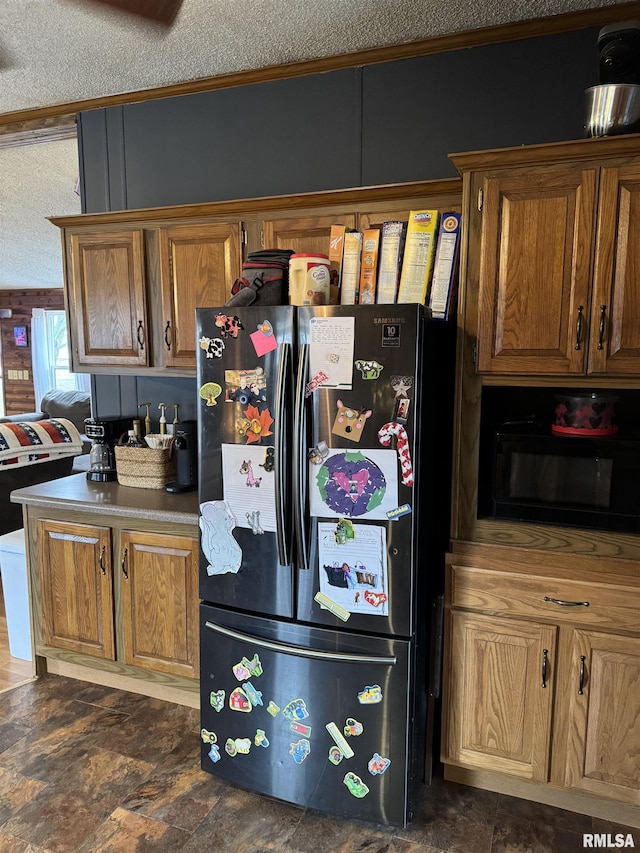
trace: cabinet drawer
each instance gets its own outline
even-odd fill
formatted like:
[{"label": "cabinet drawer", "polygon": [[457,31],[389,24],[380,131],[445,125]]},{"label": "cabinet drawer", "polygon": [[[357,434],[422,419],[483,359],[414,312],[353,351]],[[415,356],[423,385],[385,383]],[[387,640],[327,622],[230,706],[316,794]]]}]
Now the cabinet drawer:
[{"label": "cabinet drawer", "polygon": [[[450,587],[450,602],[453,607],[496,613],[501,613],[569,623],[638,631],[640,627],[638,620],[638,608],[640,604],[640,595],[637,589],[618,585],[555,579],[532,575],[531,576],[458,565],[454,562],[448,567]],[[576,605],[563,605],[556,602],[581,602]]]}]

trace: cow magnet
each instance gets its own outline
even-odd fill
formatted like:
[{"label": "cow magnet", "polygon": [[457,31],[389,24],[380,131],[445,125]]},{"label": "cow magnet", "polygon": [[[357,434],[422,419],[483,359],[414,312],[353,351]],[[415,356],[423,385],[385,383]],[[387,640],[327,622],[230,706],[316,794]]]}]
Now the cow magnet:
[{"label": "cow magnet", "polygon": [[213,338],[204,336],[200,338],[199,343],[200,348],[205,351],[207,359],[216,357],[217,358],[221,358],[225,349],[225,344],[221,337]]},{"label": "cow magnet", "polygon": [[223,314],[215,314],[214,317],[216,327],[220,328],[220,333],[223,338],[237,338],[239,330],[245,329],[237,315],[230,316]]},{"label": "cow magnet", "polygon": [[375,380],[379,378],[380,374],[383,369],[383,365],[374,360],[357,360],[355,363],[355,367],[360,370],[363,380]]}]

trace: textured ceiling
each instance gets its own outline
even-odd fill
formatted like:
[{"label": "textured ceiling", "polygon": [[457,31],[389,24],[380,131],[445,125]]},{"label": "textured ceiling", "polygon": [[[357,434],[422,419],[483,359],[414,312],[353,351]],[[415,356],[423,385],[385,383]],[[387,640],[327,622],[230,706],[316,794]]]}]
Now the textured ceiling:
[{"label": "textured ceiling", "polygon": [[[0,114],[127,92],[238,71],[332,55],[564,13],[617,5],[615,0],[501,0],[491,3],[467,0],[324,0],[315,3],[287,0],[185,0],[172,29],[163,30],[130,15],[79,0],[0,0]],[[46,221],[46,216],[78,213],[81,205],[74,191],[78,168],[74,141],[30,145],[0,150],[0,289],[62,286],[62,270],[58,229]]]}]

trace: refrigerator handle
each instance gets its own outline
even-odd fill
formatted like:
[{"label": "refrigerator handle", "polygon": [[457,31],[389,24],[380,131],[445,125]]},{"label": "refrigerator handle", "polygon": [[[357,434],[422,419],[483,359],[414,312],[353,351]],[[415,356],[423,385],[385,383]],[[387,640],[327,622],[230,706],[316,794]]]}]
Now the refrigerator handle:
[{"label": "refrigerator handle", "polygon": [[309,560],[307,550],[307,532],[305,528],[305,520],[307,481],[306,415],[305,404],[305,392],[309,350],[309,344],[300,344],[298,370],[296,380],[294,411],[294,475],[293,479],[294,493],[294,520],[295,526],[298,569],[309,570]]},{"label": "refrigerator handle", "polygon": [[290,344],[286,343],[280,345],[275,400],[276,415],[274,429],[275,455],[275,475],[276,479],[275,500],[276,529],[279,565],[285,566],[290,564],[290,551],[287,536],[285,506],[285,495],[288,491],[285,476],[287,467],[284,463],[285,459],[285,399],[286,384],[289,366]]},{"label": "refrigerator handle", "polygon": [[378,664],[388,666],[394,666],[397,662],[396,655],[382,656],[351,654],[346,654],[301,647],[271,641],[236,631],[232,629],[211,622],[207,620],[204,626],[209,630],[230,638],[269,650],[314,659],[361,664]]}]

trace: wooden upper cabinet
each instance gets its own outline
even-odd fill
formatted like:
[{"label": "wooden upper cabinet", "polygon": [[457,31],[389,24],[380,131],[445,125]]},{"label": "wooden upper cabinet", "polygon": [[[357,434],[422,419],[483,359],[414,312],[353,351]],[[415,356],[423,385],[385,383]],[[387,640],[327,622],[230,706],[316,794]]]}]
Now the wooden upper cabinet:
[{"label": "wooden upper cabinet", "polygon": [[597,242],[594,275],[588,372],[592,374],[638,375],[640,371],[640,160],[627,165],[602,169],[600,179]]},{"label": "wooden upper cabinet", "polygon": [[105,365],[148,366],[150,342],[148,332],[143,233],[142,229],[127,229],[117,231],[100,229],[93,232],[72,232],[68,233],[71,274],[70,281],[72,324],[72,344],[77,366]]},{"label": "wooden upper cabinet", "polygon": [[113,585],[111,562],[111,534],[109,528],[49,520],[38,520],[37,527],[42,605],[42,639],[46,645],[99,658],[115,660]]},{"label": "wooden upper cabinet", "polygon": [[168,367],[196,368],[195,313],[196,308],[222,306],[229,299],[233,282],[241,275],[241,223],[211,223],[207,224],[188,224],[159,229],[160,274],[162,311],[160,344],[156,351],[161,351],[163,363]]},{"label": "wooden upper cabinet", "polygon": [[572,647],[571,700],[566,785],[591,793],[640,806],[640,637],[627,637],[610,635],[594,631],[575,630]]},{"label": "wooden upper cabinet", "polygon": [[587,330],[589,322],[597,182],[597,169],[568,167],[564,169],[552,168],[485,176],[481,185],[482,222],[479,261],[478,339],[477,368],[480,372],[511,374],[567,373],[580,374],[585,372],[588,346]]},{"label": "wooden upper cabinet", "polygon": [[265,249],[275,248],[290,249],[297,253],[320,253],[328,256],[331,226],[335,224],[342,224],[351,229],[356,227],[356,214],[348,213],[343,214],[335,213],[327,215],[305,215],[295,218],[265,219],[263,223],[263,241]]}]

